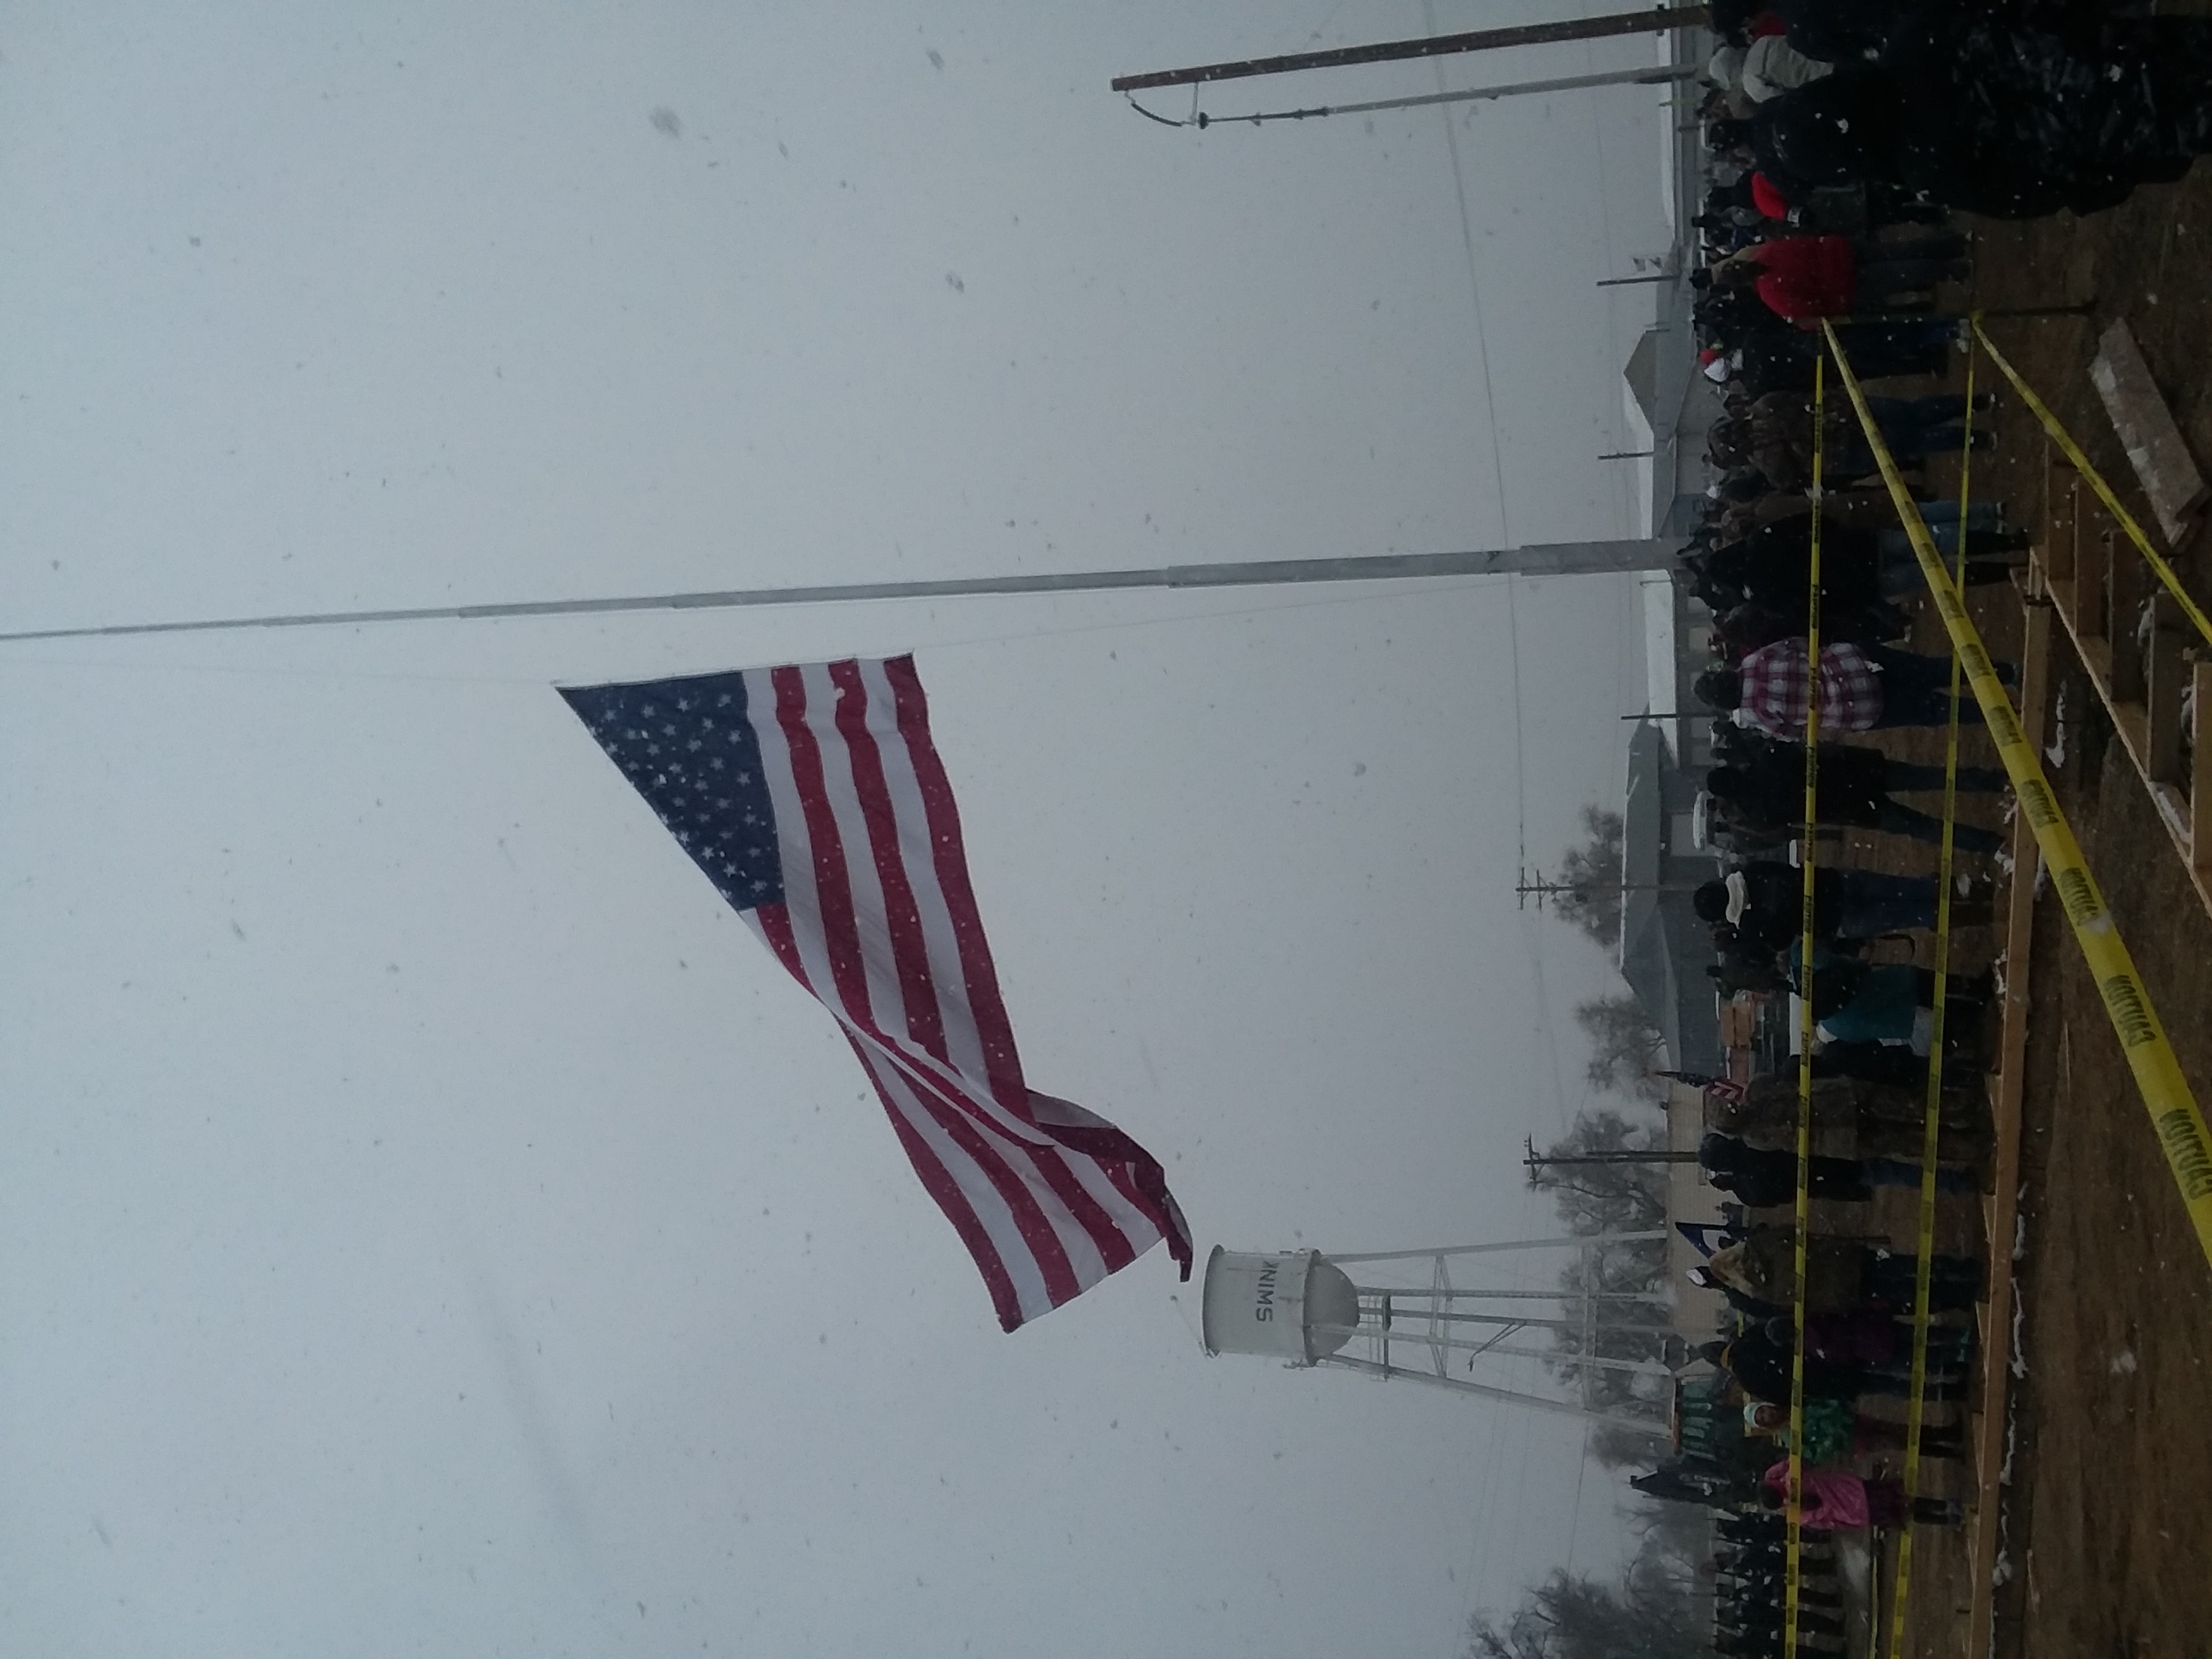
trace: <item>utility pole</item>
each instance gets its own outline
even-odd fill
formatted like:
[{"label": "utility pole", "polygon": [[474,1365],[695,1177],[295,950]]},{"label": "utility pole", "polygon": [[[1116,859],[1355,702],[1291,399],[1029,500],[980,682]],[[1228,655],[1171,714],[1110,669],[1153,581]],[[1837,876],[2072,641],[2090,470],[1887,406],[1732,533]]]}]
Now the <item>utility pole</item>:
[{"label": "utility pole", "polygon": [[1553,575],[1665,569],[1675,563],[1675,544],[1662,538],[1560,544],[1474,551],[1241,562],[1057,574],[714,591],[654,595],[119,623],[0,632],[0,644],[34,641],[439,621],[473,621],[990,596],[1029,595],[1145,589],[1193,589],[1417,579],[1488,574]]},{"label": "utility pole", "polygon": [[1680,8],[1661,7],[1638,11],[1243,60],[1117,77],[1109,83],[1113,91],[1126,93],[1306,70],[1438,57],[1485,50],[1696,28],[1710,21],[1710,10],[1703,5]]},{"label": "utility pole", "polygon": [[1569,1155],[1540,1155],[1535,1152],[1532,1138],[1526,1141],[1527,1153],[1522,1163],[1530,1170],[1532,1183],[1540,1170],[1555,1167],[1592,1165],[1620,1165],[1695,1164],[1698,1158],[1695,1151],[1622,1151]]},{"label": "utility pole", "polygon": [[1571,897],[1586,902],[1600,893],[1656,892],[1694,892],[1702,883],[1691,882],[1630,882],[1576,883],[1530,876],[1524,871],[1514,890],[1525,900],[1533,896],[1540,910],[1547,898]]}]

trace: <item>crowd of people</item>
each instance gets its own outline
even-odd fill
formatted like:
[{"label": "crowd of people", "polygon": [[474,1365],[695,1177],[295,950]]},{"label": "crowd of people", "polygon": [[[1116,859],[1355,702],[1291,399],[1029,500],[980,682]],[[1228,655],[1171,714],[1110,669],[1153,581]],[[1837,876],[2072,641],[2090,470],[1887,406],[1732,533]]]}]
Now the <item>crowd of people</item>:
[{"label": "crowd of people", "polygon": [[[1917,943],[1936,927],[1942,892],[1932,849],[1946,830],[1924,798],[1945,787],[1945,769],[1887,751],[1881,733],[1981,721],[1972,696],[1952,696],[1950,657],[1912,650],[1908,604],[1924,578],[1855,410],[1840,394],[1815,410],[1815,369],[1832,325],[1924,523],[1964,586],[2007,581],[2028,549],[1998,504],[1936,500],[1928,463],[1994,443],[1993,401],[1948,390],[1972,247],[1950,213],[2014,219],[2112,207],[2142,184],[2177,179],[2212,143],[2212,20],[2136,15],[2063,0],[1717,0],[1705,120],[1710,162],[1693,311],[1704,373],[1723,397],[1706,449],[1716,477],[1682,553],[1684,584],[1712,614],[1713,659],[1692,689],[1716,719],[1703,830],[1723,870],[1692,896],[1715,942],[1717,991],[1806,997],[1814,1024],[1810,1237],[1802,1275],[1796,1257],[1796,1073],[1704,1079],[1703,1170],[1725,1199],[1723,1226],[1694,1231],[1705,1258],[1690,1279],[1723,1299],[1720,1328],[1697,1370],[1718,1425],[1634,1484],[1719,1509],[1714,1650],[1729,1655],[1781,1653],[1792,1382],[1802,1319],[1801,1648],[1841,1651],[1846,1637],[1835,1534],[1962,1521],[1954,1498],[1907,1495],[1901,1480],[1921,1278],[1931,1308],[1918,1392],[1923,1457],[1960,1460],[1985,1267],[1975,1256],[1915,1254],[1868,1209],[1881,1191],[1922,1182],[1937,982]],[[1945,1203],[1969,1201],[1990,1184],[1993,1135],[1980,1048],[1995,981],[1988,972],[1947,980],[1933,1182]],[[1996,830],[1958,822],[1950,924],[1971,930],[1991,921]],[[1820,841],[1852,831],[1928,845],[1920,874],[1849,867]],[[2008,782],[1971,748],[1954,780],[1969,817]],[[1811,644],[1815,451],[1820,467],[1818,651]],[[1808,702],[1819,706],[1818,787],[1808,813],[1806,788]],[[1819,848],[1807,939],[1802,854]]]},{"label": "crowd of people", "polygon": [[[1848,1218],[1881,1186],[1917,1186],[1925,1134],[1925,1091],[1910,1079],[1926,1061],[1907,1043],[1891,1045],[1893,1081],[1832,1073],[1814,1080],[1808,1185],[1814,1204],[1802,1279],[1795,1255],[1798,1078],[1778,1071],[1744,1083],[1700,1078],[1707,1128],[1698,1155],[1710,1181],[1729,1197],[1720,1225],[1683,1228],[1705,1255],[1689,1281],[1722,1297],[1717,1338],[1698,1349],[1704,1400],[1720,1431],[1679,1441],[1674,1453],[1632,1484],[1650,1495],[1717,1508],[1713,1646],[1722,1655],[1779,1654],[1785,1607],[1784,1516],[1792,1446],[1802,1454],[1798,1646],[1814,1652],[1845,1650],[1844,1601],[1836,1575],[1834,1534],[1963,1522],[1954,1498],[1908,1494],[1899,1476],[1913,1388],[1914,1310],[1924,1267],[1930,1313],[1918,1387],[1922,1458],[1945,1461],[1964,1457],[1963,1405],[1977,1352],[1973,1310],[1984,1288],[1982,1263],[1972,1257],[1898,1249],[1887,1232]],[[1938,1194],[1973,1194],[1987,1185],[1992,1136],[1979,1076],[1965,1073],[1942,1091],[1936,1151]],[[1802,1439],[1793,1437],[1790,1409],[1802,1304]]]},{"label": "crowd of people", "polygon": [[[2085,0],[1714,0],[1712,25],[1738,57],[1727,64],[1733,106],[1716,125],[1717,143],[1749,153],[1769,190],[1795,206],[1835,185],[1865,186],[1885,199],[2017,220],[2067,210],[2085,214],[2118,204],[2142,184],[2175,180],[2212,144],[2212,18],[2145,15]],[[1947,256],[1932,252],[1910,257],[1938,262]]]}]

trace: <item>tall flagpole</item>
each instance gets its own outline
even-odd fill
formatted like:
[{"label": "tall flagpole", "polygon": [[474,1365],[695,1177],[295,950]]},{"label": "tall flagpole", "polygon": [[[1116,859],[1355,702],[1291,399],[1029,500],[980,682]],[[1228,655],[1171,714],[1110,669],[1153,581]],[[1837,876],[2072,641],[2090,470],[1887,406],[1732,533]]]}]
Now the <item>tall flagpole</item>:
[{"label": "tall flagpole", "polygon": [[1558,575],[1663,569],[1674,565],[1676,544],[1656,538],[1571,543],[1492,550],[1248,562],[1012,576],[711,591],[654,595],[135,623],[0,632],[0,643],[405,623],[556,617],[665,611],[702,611],[825,604],[1152,589],[1190,589],[1418,579],[1486,574]]}]

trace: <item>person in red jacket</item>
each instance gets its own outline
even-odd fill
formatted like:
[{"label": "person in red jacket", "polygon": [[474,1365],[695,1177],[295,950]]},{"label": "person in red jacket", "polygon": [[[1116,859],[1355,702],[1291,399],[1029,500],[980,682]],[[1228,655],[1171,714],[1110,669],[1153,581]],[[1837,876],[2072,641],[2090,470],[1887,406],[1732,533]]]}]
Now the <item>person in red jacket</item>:
[{"label": "person in red jacket", "polygon": [[1763,302],[1779,317],[1809,328],[1822,319],[1847,316],[1856,309],[1893,308],[1906,295],[1926,293],[1941,282],[1965,277],[1965,238],[1944,234],[1907,242],[1853,241],[1836,235],[1785,236],[1757,244],[1712,266],[1713,283],[1723,287],[1753,287]]},{"label": "person in red jacket", "polygon": [[1749,176],[1749,190],[1753,204],[1759,213],[1772,220],[1786,222],[1790,219],[1793,205],[1775,185],[1761,173],[1753,172]]}]

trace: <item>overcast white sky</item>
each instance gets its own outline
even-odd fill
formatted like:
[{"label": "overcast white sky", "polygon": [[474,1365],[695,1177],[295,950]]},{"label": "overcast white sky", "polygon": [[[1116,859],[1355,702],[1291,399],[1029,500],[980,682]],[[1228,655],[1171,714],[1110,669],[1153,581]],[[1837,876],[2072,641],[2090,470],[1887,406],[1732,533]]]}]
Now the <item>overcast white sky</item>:
[{"label": "overcast white sky", "polygon": [[[1619,790],[1622,713],[1643,700],[1632,587],[1579,582],[1097,599],[0,648],[7,1091],[0,1136],[0,1649],[29,1655],[1453,1655],[1467,1611],[1557,1564],[1612,1559],[1616,1491],[1565,1425],[1438,1394],[1202,1356],[1160,1254],[1012,1338],[902,1157],[841,1039],[720,904],[548,685],[916,647],[1030,1075],[1128,1127],[1165,1160],[1201,1245],[1370,1249],[1547,1231],[1514,1159],[1583,1100],[1571,1003],[1607,983],[1595,949],[1514,907],[1520,836],[1548,864],[1583,802]],[[1659,94],[1639,89],[1199,137],[1144,124],[1104,90],[1115,72],[1427,30],[1419,4],[333,6],[13,7],[0,35],[0,574],[5,627],[1462,546],[1630,533],[1618,374],[1643,320],[1638,293],[1589,286],[1659,248]],[[1213,111],[1435,88],[1418,66],[1211,94]],[[1462,84],[1645,61],[1641,40],[1450,66]],[[1437,3],[1435,27],[1525,21],[1526,8]]]}]

